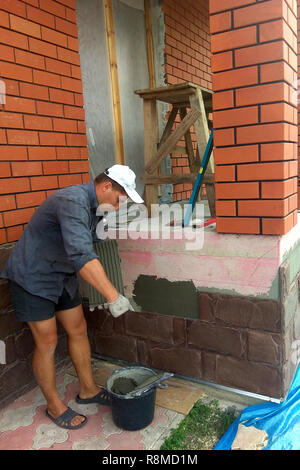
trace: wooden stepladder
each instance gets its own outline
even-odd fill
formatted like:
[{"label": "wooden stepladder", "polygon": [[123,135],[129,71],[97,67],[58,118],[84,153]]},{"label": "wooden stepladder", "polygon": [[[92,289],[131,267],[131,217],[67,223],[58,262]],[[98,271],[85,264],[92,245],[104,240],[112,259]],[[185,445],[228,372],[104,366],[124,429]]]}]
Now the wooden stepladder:
[{"label": "wooden stepladder", "polygon": [[[158,88],[134,91],[143,99],[144,109],[144,131],[145,153],[145,173],[140,179],[145,185],[145,201],[150,215],[151,205],[158,203],[158,186],[162,184],[195,183],[201,164],[201,159],[205,152],[210,135],[208,115],[212,110],[212,91],[187,82],[181,84]],[[176,151],[178,144],[184,138],[186,148],[180,147],[188,157],[190,173],[184,174],[160,174],[160,165],[167,155]],[[214,164],[213,155],[212,154],[208,163],[203,182],[205,185],[211,216],[215,216]],[[162,101],[171,105],[167,123],[160,139],[158,135],[157,101]],[[192,126],[195,133],[197,147],[195,152],[191,132]],[[180,123],[175,127],[175,122],[179,113]]]}]

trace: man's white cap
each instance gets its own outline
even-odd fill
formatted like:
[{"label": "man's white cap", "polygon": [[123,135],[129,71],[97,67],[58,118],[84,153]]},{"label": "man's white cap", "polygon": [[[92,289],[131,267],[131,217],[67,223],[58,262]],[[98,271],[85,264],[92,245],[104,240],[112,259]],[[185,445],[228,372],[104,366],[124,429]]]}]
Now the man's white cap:
[{"label": "man's white cap", "polygon": [[104,172],[108,177],[116,182],[123,187],[125,191],[131,200],[136,203],[143,203],[144,201],[140,196],[135,189],[136,187],[135,181],[136,179],[136,175],[128,166],[116,164],[109,168]]}]

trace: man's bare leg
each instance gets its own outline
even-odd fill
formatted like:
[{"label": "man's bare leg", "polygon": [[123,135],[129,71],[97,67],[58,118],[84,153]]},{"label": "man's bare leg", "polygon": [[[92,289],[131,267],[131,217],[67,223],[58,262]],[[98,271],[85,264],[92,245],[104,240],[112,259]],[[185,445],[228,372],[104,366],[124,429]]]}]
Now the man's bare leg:
[{"label": "man's bare leg", "polygon": [[87,327],[85,318],[83,312],[82,305],[80,305],[71,309],[56,312],[56,318],[63,326],[68,336],[68,345],[69,353],[77,374],[80,386],[79,398],[90,398],[95,396],[99,391],[92,374],[91,361],[91,353],[89,340],[87,334]]},{"label": "man's bare leg", "polygon": [[[68,408],[61,399],[56,388],[56,374],[55,369],[54,354],[57,343],[57,333],[56,321],[55,317],[48,320],[33,322],[27,322],[32,332],[35,342],[35,347],[32,364],[34,373],[38,383],[44,395],[47,402],[47,407],[49,414],[55,418],[61,415]],[[72,419],[71,424],[73,427],[79,424],[85,419],[78,415]]]}]

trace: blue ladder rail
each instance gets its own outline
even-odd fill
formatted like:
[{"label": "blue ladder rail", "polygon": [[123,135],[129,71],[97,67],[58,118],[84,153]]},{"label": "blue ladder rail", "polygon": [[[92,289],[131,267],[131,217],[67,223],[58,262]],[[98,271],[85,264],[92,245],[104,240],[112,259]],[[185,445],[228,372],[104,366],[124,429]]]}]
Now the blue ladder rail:
[{"label": "blue ladder rail", "polygon": [[201,186],[202,186],[205,173],[212,151],[213,147],[213,133],[214,129],[212,129],[210,135],[204,154],[200,167],[199,172],[197,176],[189,202],[187,210],[182,223],[182,227],[185,227],[189,225],[190,221],[197,199]]}]

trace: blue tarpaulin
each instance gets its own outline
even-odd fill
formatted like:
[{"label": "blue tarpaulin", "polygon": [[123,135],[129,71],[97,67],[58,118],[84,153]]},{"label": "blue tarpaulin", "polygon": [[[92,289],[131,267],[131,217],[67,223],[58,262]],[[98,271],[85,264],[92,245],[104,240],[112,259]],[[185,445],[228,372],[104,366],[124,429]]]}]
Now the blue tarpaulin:
[{"label": "blue tarpaulin", "polygon": [[300,367],[299,365],[288,394],[285,400],[279,403],[270,402],[251,406],[244,409],[239,418],[238,417],[222,437],[216,445],[213,450],[230,450],[233,442],[236,436],[239,425],[249,426],[253,426],[260,430],[264,430],[268,435],[268,440],[267,445],[261,450],[300,450]]}]

